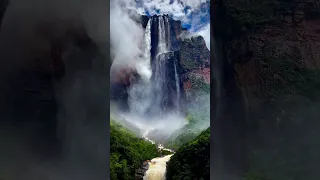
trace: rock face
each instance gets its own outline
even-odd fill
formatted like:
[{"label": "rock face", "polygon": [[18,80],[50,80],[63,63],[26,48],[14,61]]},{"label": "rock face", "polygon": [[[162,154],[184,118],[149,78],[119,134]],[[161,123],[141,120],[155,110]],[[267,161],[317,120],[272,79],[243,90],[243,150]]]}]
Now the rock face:
[{"label": "rock face", "polygon": [[[303,167],[304,170],[290,174],[289,172],[280,172],[272,168],[276,164],[285,161],[289,162],[294,160],[284,154],[289,151],[294,154],[309,153],[304,149],[306,145],[302,141],[310,138],[310,134],[306,132],[295,136],[293,132],[310,131],[317,131],[314,125],[318,124],[314,118],[320,114],[312,110],[318,107],[319,95],[319,54],[320,50],[319,41],[320,36],[319,29],[320,19],[319,12],[319,1],[305,1],[294,0],[288,1],[272,1],[256,0],[248,2],[243,1],[227,0],[220,11],[221,24],[216,24],[220,29],[214,28],[215,32],[220,31],[223,40],[216,42],[217,46],[222,44],[221,53],[226,58],[216,64],[222,63],[223,67],[220,80],[222,85],[224,95],[223,100],[225,110],[222,111],[221,119],[217,122],[222,129],[220,133],[220,141],[229,142],[220,145],[224,148],[226,166],[248,167],[245,158],[236,162],[237,157],[243,157],[247,156],[245,152],[260,151],[265,153],[253,156],[261,162],[271,157],[272,153],[270,149],[275,148],[279,150],[278,154],[279,159],[272,159],[272,162],[263,167],[276,174],[276,179],[286,176],[292,179],[302,177],[306,179],[313,179],[317,173],[312,165]],[[316,143],[307,143],[308,148],[317,151]],[[239,153],[238,147],[250,146],[250,150],[244,150]],[[309,155],[306,159],[316,163],[315,156]],[[229,174],[236,174],[239,169],[229,169]],[[296,150],[290,151],[288,147],[296,147]],[[251,166],[259,167],[259,163],[249,166],[249,172]],[[304,161],[298,157],[295,161]],[[236,148],[238,152],[231,150]]]},{"label": "rock face", "polygon": [[194,88],[191,84],[190,76],[188,75],[195,75],[201,78],[205,83],[210,84],[210,53],[206,46],[204,39],[200,36],[189,39],[186,39],[182,40],[179,55],[180,57],[181,73],[183,84],[185,90],[190,90]]},{"label": "rock face", "polygon": [[[310,71],[319,69],[320,57],[320,45],[319,41],[320,35],[320,17],[319,8],[316,1],[291,1],[282,6],[290,6],[290,9],[282,9],[279,7],[276,13],[282,17],[277,17],[277,21],[273,22],[266,22],[262,24],[256,24],[256,30],[247,29],[242,31],[240,35],[233,38],[227,45],[227,52],[229,61],[234,63],[236,79],[238,86],[244,94],[247,111],[260,106],[264,101],[268,101],[272,98],[276,99],[284,94],[289,95],[298,96],[296,87],[292,85],[293,81],[299,81],[298,75],[305,76],[298,70],[302,70]],[[287,76],[291,73],[291,77]]]},{"label": "rock face", "polygon": [[148,170],[149,166],[148,161],[144,161],[141,166],[141,169],[140,167],[137,171],[136,169],[135,180],[143,180],[146,172]]}]

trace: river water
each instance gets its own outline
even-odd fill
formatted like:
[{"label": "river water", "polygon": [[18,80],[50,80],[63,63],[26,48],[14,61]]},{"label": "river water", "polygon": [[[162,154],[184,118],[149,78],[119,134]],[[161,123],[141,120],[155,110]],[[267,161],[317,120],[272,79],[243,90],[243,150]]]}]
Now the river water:
[{"label": "river water", "polygon": [[149,168],[146,172],[144,178],[144,180],[165,180],[166,166],[166,164],[170,159],[172,155],[166,155],[166,156],[155,158],[150,161],[152,162],[149,162]]},{"label": "river water", "polygon": [[[158,157],[153,159],[148,163],[149,165],[149,167],[145,174],[144,179],[145,180],[165,180],[166,168],[166,164],[170,159],[173,154],[169,155],[167,155],[162,157]],[[155,144],[156,143],[147,137],[149,131],[146,131],[142,136],[145,140],[150,142],[153,144]],[[174,152],[170,149],[165,148],[161,145],[163,144],[158,144],[157,146],[159,150],[164,150],[172,152]]]}]

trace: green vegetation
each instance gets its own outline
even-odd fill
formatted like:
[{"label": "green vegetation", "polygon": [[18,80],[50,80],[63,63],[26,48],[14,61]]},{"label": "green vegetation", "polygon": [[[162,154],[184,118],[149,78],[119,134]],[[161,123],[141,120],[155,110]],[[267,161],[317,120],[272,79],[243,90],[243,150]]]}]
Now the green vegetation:
[{"label": "green vegetation", "polygon": [[210,92],[210,84],[208,84],[204,81],[203,77],[200,77],[195,74],[190,73],[189,75],[188,73],[188,79],[190,80],[191,86],[193,91],[199,93],[199,92],[203,92],[209,94]]},{"label": "green vegetation", "polygon": [[199,133],[191,131],[188,131],[187,128],[182,128],[184,129],[180,130],[179,134],[177,135],[172,136],[165,144],[166,147],[174,150],[178,150],[182,145],[194,139]]},{"label": "green vegetation", "polygon": [[139,138],[133,133],[128,130],[121,125],[111,120],[110,129],[110,147],[111,145],[110,151],[111,155],[110,156],[110,176],[111,180],[129,180],[134,179],[135,175],[135,170],[141,167],[142,162],[160,156],[156,146]]},{"label": "green vegetation", "polygon": [[205,129],[210,125],[210,84],[205,83],[202,77],[200,77],[195,74],[189,74],[188,76],[191,83],[191,90],[187,91],[187,95],[191,101],[189,103],[187,121],[188,119],[188,124],[186,125],[171,136],[165,144],[166,147],[172,149],[176,150],[180,148],[184,144],[191,141]]},{"label": "green vegetation", "polygon": [[167,170],[166,177],[169,180],[192,180],[196,179],[203,180],[209,179],[210,175],[210,127],[204,131],[192,141],[188,142],[181,146],[171,158],[167,166]]},{"label": "green vegetation", "polygon": [[171,155],[172,153],[172,152],[165,150],[161,150],[161,154],[162,156]]},{"label": "green vegetation", "polygon": [[[309,59],[302,59],[300,49],[305,50],[296,38],[300,35],[288,31],[300,31],[299,27],[290,24],[301,20],[294,15],[302,13],[306,15],[303,20],[308,19],[319,19],[319,9],[315,10],[315,3],[310,1],[306,6],[301,1],[285,0],[224,0],[226,16],[224,20],[227,25],[225,31],[228,43],[227,48],[231,57],[234,53],[245,54],[251,50],[255,57],[249,60],[254,64],[253,75],[258,77],[258,82],[243,84],[246,96],[250,102],[247,113],[248,121],[251,128],[250,135],[252,139],[252,151],[248,170],[244,176],[244,180],[286,180],[301,179],[308,180],[317,179],[320,173],[316,174],[320,156],[318,152],[320,146],[318,138],[320,134],[318,129],[320,113],[320,69],[307,67],[305,63],[312,64]],[[284,39],[271,40],[275,34]],[[231,46],[238,43],[243,44],[249,43],[247,46]],[[229,61],[240,62],[237,56]],[[282,33],[281,28],[287,28],[291,29]],[[307,53],[312,57],[312,49]],[[243,47],[247,50],[240,51]]]},{"label": "green vegetation", "polygon": [[185,39],[181,42],[180,53],[180,64],[184,72],[189,72],[195,69],[196,69],[205,63],[205,60],[209,60],[210,59],[210,55],[209,51],[206,46],[203,37],[199,36],[198,37],[194,37],[190,39]]},{"label": "green vegetation", "polygon": [[263,80],[265,88],[262,94],[268,99],[282,99],[286,96],[293,96],[297,97],[308,98],[311,100],[319,100],[320,84],[320,70],[314,69],[307,69],[302,66],[302,61],[298,49],[295,55],[290,55],[276,49],[276,47],[282,45],[273,44],[269,43],[263,50],[263,55],[260,59],[259,64],[262,74],[260,75]]},{"label": "green vegetation", "polygon": [[245,175],[245,180],[271,180],[314,179],[316,170],[314,165],[320,161],[320,156],[316,153],[320,144],[317,138],[320,134],[317,128],[320,108],[319,102],[320,98],[320,70],[314,69],[308,69],[304,67],[299,63],[300,57],[286,54],[279,51],[273,45],[268,45],[260,62],[261,70],[261,78],[263,81],[264,89],[258,93],[256,97],[265,102],[261,105],[255,108],[257,110],[249,115],[253,124],[258,124],[259,132],[255,134],[257,143],[260,139],[265,139],[264,144],[256,147],[252,153],[249,171]]},{"label": "green vegetation", "polygon": [[317,152],[319,145],[318,138],[320,134],[317,128],[320,108],[319,102],[320,98],[320,70],[313,68],[306,68],[303,62],[299,48],[294,49],[289,53],[283,49],[283,42],[269,42],[266,40],[261,52],[257,58],[256,64],[259,71],[257,75],[261,84],[258,88],[247,86],[254,100],[259,103],[250,110],[248,114],[250,125],[254,130],[258,129],[258,131],[251,132],[253,137],[253,149],[251,153],[249,168],[247,172],[244,176],[244,180],[285,180],[300,179],[311,180],[320,175],[316,173],[316,164],[320,161],[320,157]]},{"label": "green vegetation", "polygon": [[[175,150],[177,150],[184,144],[193,140],[194,139],[203,131],[204,127],[208,127],[210,122],[209,123],[209,118],[206,116],[209,116],[209,114],[206,114],[198,113],[202,116],[198,116],[196,119],[193,115],[189,114],[187,117],[187,121],[188,119],[189,123],[179,130],[174,134],[170,137],[164,145],[168,148]],[[202,117],[203,119],[200,118]]]}]

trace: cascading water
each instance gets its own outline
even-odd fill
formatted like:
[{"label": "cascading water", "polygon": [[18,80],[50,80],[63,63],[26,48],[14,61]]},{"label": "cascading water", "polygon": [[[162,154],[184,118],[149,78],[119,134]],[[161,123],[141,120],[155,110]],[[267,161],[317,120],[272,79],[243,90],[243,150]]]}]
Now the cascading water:
[{"label": "cascading water", "polygon": [[[145,64],[150,71],[151,76],[148,78],[142,78],[135,83],[131,84],[128,91],[129,97],[128,96],[129,114],[126,119],[140,119],[139,123],[145,126],[140,126],[142,133],[151,129],[154,128],[154,132],[156,131],[165,133],[155,135],[161,139],[167,137],[177,129],[187,123],[184,118],[180,116],[180,109],[181,90],[179,78],[179,69],[177,57],[171,48],[171,39],[176,40],[171,35],[171,31],[170,18],[166,15],[162,16],[154,16],[149,19],[145,29],[145,44],[142,57],[144,58],[143,62],[149,62]],[[162,124],[170,121],[172,128],[160,129],[164,128]],[[171,121],[175,118],[174,122]]]},{"label": "cascading water", "polygon": [[153,85],[154,89],[153,89],[155,97],[155,103],[156,107],[153,108],[153,112],[156,114],[158,114],[158,112],[161,119],[163,114],[161,106],[166,99],[167,98],[163,88],[167,85],[166,72],[166,57],[165,53],[168,52],[167,44],[170,42],[166,42],[166,34],[164,21],[162,16],[158,16],[160,17],[157,19],[153,19],[154,21],[158,20],[158,43],[156,56],[154,61],[153,62],[155,67],[154,70],[154,76]]},{"label": "cascading water", "polygon": [[170,159],[172,155],[167,155],[167,156],[156,158],[151,160],[151,162],[149,164],[149,168],[146,172],[145,177],[144,175],[144,180],[165,180],[166,164]]},{"label": "cascading water", "polygon": [[180,107],[180,83],[178,74],[176,66],[176,60],[174,63],[175,74],[176,88],[177,94],[177,98],[176,103],[177,101],[176,105],[177,103],[177,108],[179,111]]},{"label": "cascading water", "polygon": [[[141,62],[146,62],[142,65],[147,66],[148,71],[150,71],[150,76],[143,78],[142,79],[139,84],[134,84],[129,90],[128,105],[129,103],[130,111],[136,114],[145,114],[150,106],[151,106],[152,101],[151,96],[151,84],[150,79],[152,72],[150,68],[151,52],[150,54],[151,46],[151,22],[153,22],[149,20],[146,27],[144,40],[145,46],[143,57],[145,59]],[[137,68],[137,70],[141,77],[141,73],[139,73],[139,68]]]}]

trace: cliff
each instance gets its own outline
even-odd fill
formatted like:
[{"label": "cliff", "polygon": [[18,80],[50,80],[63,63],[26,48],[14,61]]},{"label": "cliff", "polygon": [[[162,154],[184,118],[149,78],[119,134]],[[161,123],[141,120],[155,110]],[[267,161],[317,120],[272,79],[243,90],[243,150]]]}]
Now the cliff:
[{"label": "cliff", "polygon": [[[241,140],[250,151],[248,151],[253,158],[241,161],[237,166],[247,166],[247,178],[296,179],[312,179],[318,175],[315,170],[315,164],[320,163],[317,155],[310,153],[317,150],[317,143],[311,134],[317,131],[316,125],[318,124],[316,118],[320,116],[319,112],[315,110],[319,107],[320,75],[320,58],[319,54],[320,22],[319,1],[310,0],[306,1],[292,0],[285,1],[279,0],[262,0],[246,1],[226,0],[221,7],[224,14],[220,16],[224,22],[223,45],[223,50],[226,55],[223,72],[223,88],[227,98],[225,100],[226,106],[234,107],[225,112],[226,121],[234,125],[223,125],[231,134],[245,136]],[[232,137],[228,147],[241,146],[230,143],[240,139],[236,137]],[[294,170],[294,164],[299,164],[302,168]],[[247,157],[245,153],[237,155]],[[229,101],[230,95],[234,102]],[[239,122],[241,126],[235,127]],[[239,128],[248,129],[244,131]],[[285,165],[280,163],[286,161]]]}]

